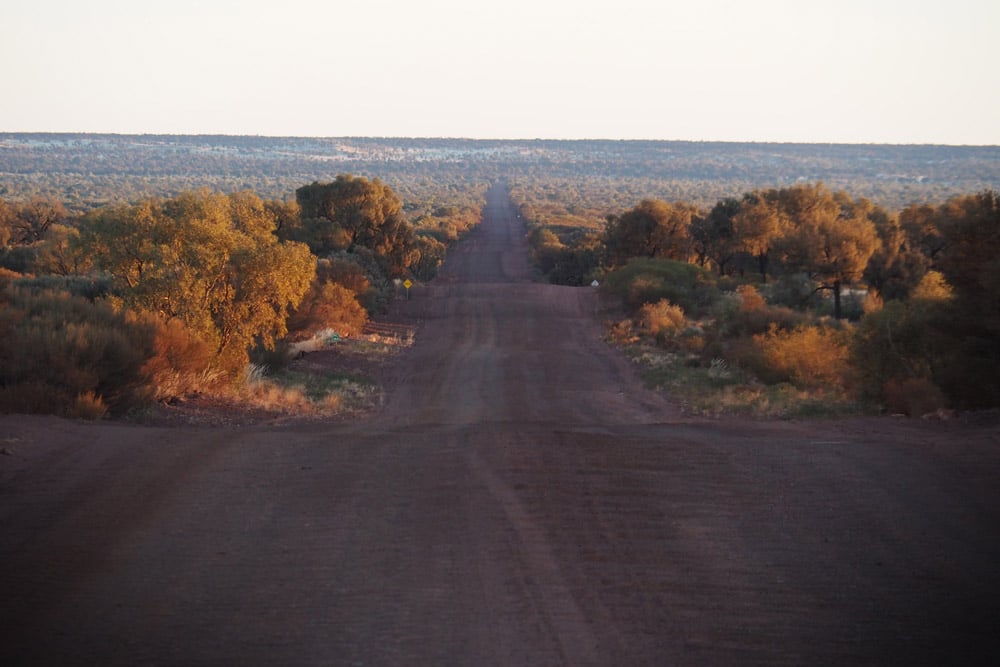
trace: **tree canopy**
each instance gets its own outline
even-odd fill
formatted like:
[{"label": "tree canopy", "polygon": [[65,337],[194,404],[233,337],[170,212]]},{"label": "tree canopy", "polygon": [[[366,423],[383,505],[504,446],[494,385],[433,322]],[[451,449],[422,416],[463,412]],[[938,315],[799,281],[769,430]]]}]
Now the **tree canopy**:
[{"label": "tree canopy", "polygon": [[778,204],[783,214],[791,221],[791,225],[781,238],[780,245],[784,260],[787,264],[804,272],[817,281],[820,289],[830,289],[834,294],[835,317],[841,318],[841,288],[860,278],[878,245],[878,237],[873,224],[868,217],[873,207],[865,200],[853,200],[843,192],[833,193],[821,185],[787,188],[778,192]]},{"label": "tree canopy", "polygon": [[656,257],[682,260],[686,259],[689,252],[689,229],[692,220],[697,214],[697,208],[686,204],[673,204],[659,200],[644,199],[638,205],[619,216],[610,216],[607,221],[606,242],[609,259],[613,265],[618,265],[634,257]]},{"label": "tree canopy", "polygon": [[227,368],[237,367],[246,360],[247,349],[257,341],[269,347],[285,333],[288,310],[298,305],[309,286],[315,272],[315,259],[305,245],[295,242],[282,242],[273,234],[276,219],[259,198],[249,192],[226,195],[201,192],[185,193],[169,200],[150,199],[138,204],[100,209],[83,219],[79,244],[88,250],[96,266],[112,276],[121,299],[132,308],[155,313],[167,320],[176,318],[213,345]]},{"label": "tree canopy", "polygon": [[[323,256],[334,250],[345,249],[350,253],[360,246],[371,249],[381,261],[389,277],[401,276],[420,258],[413,231],[403,212],[402,203],[392,190],[378,179],[369,179],[342,174],[332,182],[316,182],[296,189],[296,200],[301,209],[303,226],[312,230],[305,240],[316,254]],[[335,240],[339,235],[343,236],[345,248],[339,248]]]}]

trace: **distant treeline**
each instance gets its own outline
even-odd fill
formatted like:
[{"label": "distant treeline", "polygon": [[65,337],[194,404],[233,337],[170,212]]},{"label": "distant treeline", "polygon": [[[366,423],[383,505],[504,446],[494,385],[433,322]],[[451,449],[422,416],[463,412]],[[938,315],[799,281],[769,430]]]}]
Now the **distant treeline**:
[{"label": "distant treeline", "polygon": [[17,201],[39,196],[55,197],[76,210],[153,195],[166,196],[206,186],[226,193],[250,189],[265,198],[279,198],[299,185],[338,172],[382,179],[400,193],[410,188],[427,190],[426,184],[491,181],[499,177],[537,181],[590,182],[593,189],[612,189],[636,199],[650,197],[708,205],[729,193],[819,181],[893,209],[916,203],[938,203],[957,194],[1000,188],[1000,147],[977,147],[582,140],[578,141],[532,140],[519,141],[444,139],[58,134],[0,134],[0,196]]}]

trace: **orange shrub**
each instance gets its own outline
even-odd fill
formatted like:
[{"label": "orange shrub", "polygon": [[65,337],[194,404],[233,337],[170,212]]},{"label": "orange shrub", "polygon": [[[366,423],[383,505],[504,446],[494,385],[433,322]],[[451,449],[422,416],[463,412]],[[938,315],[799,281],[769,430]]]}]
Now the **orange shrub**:
[{"label": "orange shrub", "polygon": [[753,285],[745,284],[737,287],[735,291],[740,298],[740,310],[746,312],[751,312],[765,309],[768,306],[765,300]]},{"label": "orange shrub", "polygon": [[683,331],[686,327],[686,321],[684,311],[678,306],[674,305],[667,299],[662,299],[654,303],[649,303],[642,306],[638,313],[638,319],[643,329],[653,336],[669,336]]},{"label": "orange shrub", "polygon": [[815,389],[845,389],[848,383],[850,353],[847,336],[844,331],[819,326],[806,326],[791,330],[781,330],[773,326],[766,334],[758,334],[753,337],[754,346],[759,354],[759,360],[764,366],[758,374],[765,380],[788,381],[800,387]]},{"label": "orange shrub", "polygon": [[290,340],[305,340],[318,331],[331,328],[341,334],[359,334],[367,321],[367,312],[357,299],[354,292],[337,283],[327,281],[320,283],[314,283],[297,309],[292,312],[287,323]]},{"label": "orange shrub", "polygon": [[198,393],[213,387],[221,374],[213,367],[215,356],[212,346],[198,336],[177,319],[163,321],[153,316],[130,315],[130,319],[144,322],[153,329],[153,351],[142,367],[143,374],[148,380],[153,397],[162,400]]},{"label": "orange shrub", "polygon": [[953,289],[947,282],[941,273],[930,269],[924,276],[919,283],[914,289],[911,295],[911,299],[919,299],[933,301],[941,301],[949,299],[953,296]]},{"label": "orange shrub", "polygon": [[775,326],[780,329],[792,329],[804,324],[807,319],[807,315],[786,307],[769,305],[753,285],[742,285],[736,288],[738,304],[735,308],[730,305],[719,313],[718,328],[723,337],[737,337],[765,333]]}]

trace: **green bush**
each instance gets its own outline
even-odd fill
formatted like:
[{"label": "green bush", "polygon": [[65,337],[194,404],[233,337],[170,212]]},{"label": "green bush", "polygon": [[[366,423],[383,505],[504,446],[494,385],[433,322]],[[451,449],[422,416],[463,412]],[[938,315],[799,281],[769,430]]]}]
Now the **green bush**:
[{"label": "green bush", "polygon": [[866,399],[881,404],[885,403],[884,389],[890,381],[898,383],[913,378],[931,379],[933,370],[931,364],[933,341],[931,323],[934,318],[933,305],[891,301],[881,309],[866,315],[858,325],[852,344],[852,363],[858,370],[862,393]]},{"label": "green bush", "polygon": [[809,315],[784,306],[769,305],[752,285],[743,285],[736,288],[736,292],[719,300],[713,310],[713,314],[719,335],[725,338],[748,336],[765,333],[775,326],[782,330],[791,330],[804,324],[810,320]]},{"label": "green bush", "polygon": [[808,306],[816,294],[815,284],[806,274],[797,273],[780,275],[775,281],[761,287],[761,291],[768,303],[777,306],[783,306],[801,311]]},{"label": "green bush", "polygon": [[934,351],[930,358],[933,371],[931,378],[944,392],[952,407],[967,409],[991,408],[1000,405],[1000,336],[973,321],[969,314],[953,304],[947,304],[940,322],[932,331],[934,343]]},{"label": "green bush", "polygon": [[907,406],[910,396],[930,396],[927,400],[912,400],[932,405],[939,400],[935,391],[940,391],[948,405],[959,408],[982,408],[1000,405],[1000,354],[996,336],[984,332],[973,315],[965,311],[957,301],[944,298],[913,298],[906,302],[891,301],[880,310],[869,313],[859,323],[852,347],[852,358],[861,379],[861,387],[865,397],[891,410],[914,414]]},{"label": "green bush", "polygon": [[631,312],[636,312],[643,304],[656,302],[666,299],[682,308],[690,317],[704,316],[720,298],[721,294],[716,285],[716,279],[712,272],[691,264],[671,260],[642,258],[630,261],[627,265],[608,274],[605,278],[604,287],[605,291],[621,299]]},{"label": "green bush", "polygon": [[577,286],[590,284],[599,265],[599,254],[596,249],[583,247],[585,248],[561,248],[552,253],[552,265],[546,273],[550,282],[554,284]]}]

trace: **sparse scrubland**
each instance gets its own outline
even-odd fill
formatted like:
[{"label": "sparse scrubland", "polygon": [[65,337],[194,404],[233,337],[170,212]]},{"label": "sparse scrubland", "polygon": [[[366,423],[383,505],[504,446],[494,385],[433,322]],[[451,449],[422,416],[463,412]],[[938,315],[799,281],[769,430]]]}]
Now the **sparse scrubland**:
[{"label": "sparse scrubland", "polygon": [[597,280],[612,304],[619,304],[623,313],[610,323],[609,336],[640,364],[649,383],[674,393],[693,413],[792,416],[879,412],[917,416],[1000,406],[1000,195],[993,191],[953,197],[937,205],[912,205],[894,212],[817,184],[746,192],[742,197],[720,200],[707,211],[686,203],[644,200],[623,212],[574,224],[577,212],[555,213],[551,199],[524,187],[513,192],[528,227],[536,263],[552,282],[579,286]]},{"label": "sparse scrubland", "polygon": [[[528,230],[533,261],[550,282],[586,286],[596,279],[614,316],[608,335],[641,363],[649,383],[671,390],[694,412],[788,415],[882,412],[915,415],[1000,406],[1000,197],[991,185],[972,194],[955,194],[955,184],[991,183],[996,150],[937,147],[843,147],[688,144],[664,142],[482,142],[419,140],[270,140],[247,138],[157,138],[9,135],[0,149],[5,166],[0,203],[0,410],[92,417],[130,413],[145,405],[211,394],[305,412],[333,412],[360,403],[333,383],[320,390],[286,368],[296,353],[359,337],[371,315],[381,313],[399,292],[398,280],[430,281],[451,245],[478,223],[488,183],[508,171],[511,195]],[[393,181],[347,175],[302,185],[321,150],[334,151],[327,157],[370,173],[383,168]],[[915,179],[868,172],[872,161],[928,172]],[[830,173],[839,189],[804,182],[797,172]],[[218,141],[222,152],[202,151],[205,141]],[[772,172],[777,187],[757,186]],[[268,199],[245,187],[259,184]],[[295,193],[282,189],[299,177]]]},{"label": "sparse scrubland", "polygon": [[265,201],[249,190],[226,194],[205,189],[101,207],[74,216],[58,200],[37,198],[0,204],[0,412],[47,413],[84,418],[137,414],[153,402],[172,403],[197,395],[272,412],[323,415],[367,408],[378,391],[364,377],[311,374],[290,366],[294,355],[336,344],[353,357],[370,355],[372,345],[383,355],[399,347],[399,341],[379,341],[363,334],[370,315],[383,311],[398,291],[397,280],[429,281],[442,263],[447,247],[478,222],[485,186],[467,189],[407,215],[399,197],[380,180],[341,175],[331,182],[317,182],[298,188],[293,199]]}]

